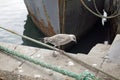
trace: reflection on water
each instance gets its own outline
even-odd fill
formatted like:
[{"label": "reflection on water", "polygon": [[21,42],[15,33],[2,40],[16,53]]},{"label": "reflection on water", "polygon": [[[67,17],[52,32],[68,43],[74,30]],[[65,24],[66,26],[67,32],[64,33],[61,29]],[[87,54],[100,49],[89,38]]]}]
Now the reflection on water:
[{"label": "reflection on water", "polygon": [[[5,0],[0,0],[0,26],[2,26],[6,28],[14,31],[18,33],[23,34],[25,21],[26,19],[26,17],[28,13],[24,4],[23,0],[9,0],[11,1]],[[8,32],[1,29],[0,30],[0,42],[6,42],[10,43],[21,44],[22,42],[22,38]]]},{"label": "reflection on water", "polygon": [[[4,0],[0,0],[0,26],[1,26],[14,31],[20,34],[22,34],[28,36],[37,40],[40,40],[38,39],[45,36],[39,31],[31,20],[30,17],[27,16],[28,14],[26,7],[24,3],[24,0],[10,0],[12,1]],[[39,45],[27,40],[20,37],[4,30],[0,29],[0,42],[4,42],[17,44],[21,44],[31,46],[43,47]]]},{"label": "reflection on water", "polygon": [[[39,30],[38,29],[35,24],[34,24],[29,16],[27,16],[27,19],[25,24],[24,27],[25,31],[24,29],[23,35],[30,37],[37,40],[42,40],[40,39],[46,36]],[[25,45],[37,47],[42,47],[43,49],[43,46],[30,41],[26,39],[22,38],[23,42],[22,45]],[[45,48],[45,47],[44,46],[44,48]]]},{"label": "reflection on water", "polygon": [[[14,31],[20,34],[28,36],[37,40],[39,40],[39,39],[44,37],[44,35],[39,31],[31,20],[29,16],[27,16],[28,14],[26,7],[24,3],[24,0],[10,0],[12,1],[4,0],[0,0],[0,26],[1,26]],[[30,41],[22,38],[16,35],[1,29],[0,30],[0,42],[4,42],[17,44],[21,44],[31,46],[44,47],[42,46],[41,46]]]}]

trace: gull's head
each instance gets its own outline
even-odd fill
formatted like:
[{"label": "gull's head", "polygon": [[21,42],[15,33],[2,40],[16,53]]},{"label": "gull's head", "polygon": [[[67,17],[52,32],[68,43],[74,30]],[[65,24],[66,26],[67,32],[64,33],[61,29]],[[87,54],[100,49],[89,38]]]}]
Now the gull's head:
[{"label": "gull's head", "polygon": [[71,34],[69,35],[71,40],[75,42],[77,42],[76,37],[75,35]]},{"label": "gull's head", "polygon": [[44,43],[48,43],[48,37],[46,37],[42,40],[44,40]]}]

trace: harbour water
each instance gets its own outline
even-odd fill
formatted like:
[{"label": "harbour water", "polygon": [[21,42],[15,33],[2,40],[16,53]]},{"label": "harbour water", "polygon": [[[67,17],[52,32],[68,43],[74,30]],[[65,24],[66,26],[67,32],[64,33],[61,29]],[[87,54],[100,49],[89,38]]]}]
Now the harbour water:
[{"label": "harbour water", "polygon": [[[28,13],[23,0],[9,0],[11,1],[5,0],[0,0],[0,26],[1,26],[14,31],[23,35],[25,35],[38,40],[41,38],[42,38],[46,35],[44,35],[37,29],[35,25],[32,21],[28,15]],[[90,34],[85,36],[87,37],[83,37],[78,43],[79,44],[77,44],[70,49],[66,51],[77,53],[88,53],[91,48],[96,44],[99,43],[103,43],[105,40],[105,35],[106,37],[105,33],[106,35],[104,28],[103,30],[103,26],[100,26],[96,25],[97,27],[97,29],[94,29],[87,34]],[[17,36],[4,30],[0,29],[0,42],[6,42],[10,43],[26,45],[28,46],[43,47],[43,46],[38,45],[32,42]]]},{"label": "harbour water", "polygon": [[[23,0],[10,0],[12,1],[4,0],[0,0],[0,26],[4,27],[8,29],[12,30],[21,34],[23,34],[25,21],[26,21],[28,12],[27,11],[25,6],[23,2]],[[8,32],[1,29],[0,30],[0,41],[2,42],[6,42],[20,44],[23,42],[21,37],[19,37]]]},{"label": "harbour water", "polygon": [[[26,7],[24,3],[24,0],[10,0],[12,1],[4,0],[0,0],[0,25],[1,26],[8,29],[12,30],[20,34],[25,35],[26,35],[35,39],[38,39],[43,36],[41,32],[37,29],[31,20],[28,16],[28,13]],[[40,47],[38,45],[28,41],[28,40],[22,38],[18,36],[8,32],[4,30],[0,29],[0,42],[5,42],[17,44],[21,44],[31,46],[36,46]]]}]

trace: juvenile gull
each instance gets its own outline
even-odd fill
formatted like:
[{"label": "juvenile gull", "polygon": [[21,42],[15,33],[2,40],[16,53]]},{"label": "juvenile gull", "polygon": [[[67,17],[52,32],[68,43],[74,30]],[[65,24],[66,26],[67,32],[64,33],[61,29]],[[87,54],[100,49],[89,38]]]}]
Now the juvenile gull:
[{"label": "juvenile gull", "polygon": [[59,47],[59,46],[67,44],[71,42],[72,41],[76,42],[76,38],[75,35],[71,34],[57,34],[51,37],[45,37],[44,39],[44,43],[49,43],[55,46],[56,48],[56,46]]},{"label": "juvenile gull", "polygon": [[[53,45],[55,46],[53,47],[57,47],[60,48],[61,45],[64,45],[70,43],[72,41],[76,42],[76,38],[75,35],[71,34],[57,34],[51,37],[45,37],[44,39],[44,43],[49,43]],[[54,52],[53,55],[55,57],[59,54]],[[60,50],[59,52],[61,52]]]}]

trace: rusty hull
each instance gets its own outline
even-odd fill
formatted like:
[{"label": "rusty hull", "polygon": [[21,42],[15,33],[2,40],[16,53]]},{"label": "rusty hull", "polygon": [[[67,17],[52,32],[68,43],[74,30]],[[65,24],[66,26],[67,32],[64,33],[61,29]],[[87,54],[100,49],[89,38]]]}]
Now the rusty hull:
[{"label": "rusty hull", "polygon": [[42,20],[38,21],[40,20],[37,20],[35,16],[29,11],[29,13],[33,21],[36,25],[45,35],[50,36],[51,36],[55,34],[55,30],[54,32],[52,25],[51,26],[50,22],[48,22],[48,26],[47,28],[44,24],[44,21]]},{"label": "rusty hull", "polygon": [[[33,21],[36,25],[45,35],[50,36],[54,35],[58,33],[60,33],[59,20],[59,13],[58,4],[57,4],[59,0],[52,0],[53,1],[49,0],[51,1],[43,0],[34,0],[36,1],[32,0],[34,1],[30,0],[24,0],[26,6],[30,16],[31,17]],[[55,2],[56,5],[53,5]],[[51,2],[54,2],[54,3],[53,3]]]}]

